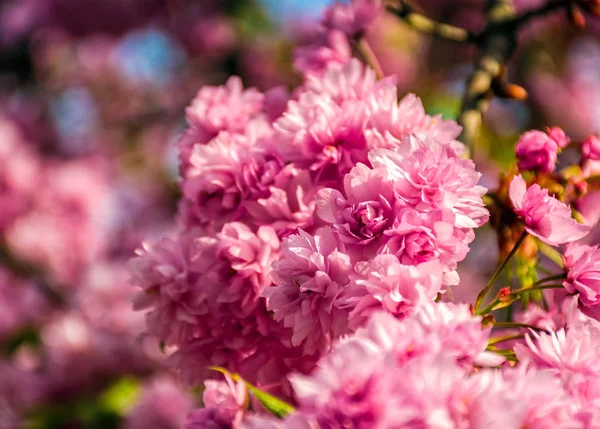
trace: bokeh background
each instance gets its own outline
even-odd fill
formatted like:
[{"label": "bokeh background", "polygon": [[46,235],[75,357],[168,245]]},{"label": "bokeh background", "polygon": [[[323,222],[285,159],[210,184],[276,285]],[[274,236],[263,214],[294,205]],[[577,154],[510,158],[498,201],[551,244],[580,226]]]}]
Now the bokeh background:
[{"label": "bokeh background", "polygon": [[[311,44],[325,0],[4,0],[0,2],[0,428],[179,428],[190,408],[198,405],[199,391],[181,389],[168,369],[168,350],[144,334],[144,317],[132,310],[133,288],[127,284],[127,261],[144,239],[161,237],[174,229],[174,215],[178,198],[175,142],[185,126],[185,108],[202,85],[222,85],[230,75],[240,75],[245,85],[265,90],[277,86],[292,88],[300,81],[292,66],[294,46]],[[510,65],[508,79],[525,87],[531,96],[528,102],[493,100],[480,143],[477,160],[487,186],[514,161],[512,146],[522,130],[560,125],[575,139],[600,131],[600,23],[589,18],[586,30],[576,28],[560,13],[536,22],[521,35],[519,50]],[[397,74],[400,93],[413,92],[421,96],[428,111],[453,118],[459,110],[461,94],[476,53],[470,48],[418,34],[392,16],[385,16],[367,36],[386,74]],[[419,0],[413,4],[428,16],[475,30],[482,28],[484,0]],[[495,262],[496,252],[488,239],[475,246],[460,272],[465,283],[480,284],[477,267],[468,260]],[[516,0],[515,7],[524,10],[541,4],[539,0]]]}]

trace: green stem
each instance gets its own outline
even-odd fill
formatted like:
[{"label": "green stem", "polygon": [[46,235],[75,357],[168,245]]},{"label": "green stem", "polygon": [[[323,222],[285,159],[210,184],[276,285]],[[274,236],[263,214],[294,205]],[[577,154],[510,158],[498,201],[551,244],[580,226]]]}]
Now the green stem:
[{"label": "green stem", "polygon": [[492,277],[488,283],[488,286],[491,286],[502,272],[508,263],[515,254],[520,246],[524,241],[528,235],[527,231],[523,231],[523,232],[515,244],[510,252],[501,264],[494,273]]},{"label": "green stem", "polygon": [[515,244],[510,252],[494,273],[485,288],[481,291],[476,300],[475,307],[475,314],[482,314],[479,309],[493,285],[508,263],[514,255],[520,246],[528,235],[527,231],[523,231],[523,232]]},{"label": "green stem", "polygon": [[493,328],[504,329],[519,328],[523,328],[530,329],[538,331],[545,331],[544,329],[533,326],[528,324],[515,322],[498,322],[494,323]]},{"label": "green stem", "polygon": [[[517,300],[521,298],[523,293],[527,293],[535,291],[539,291],[549,289],[558,289],[563,288],[563,284],[555,284],[551,285],[547,285],[532,287],[521,289],[510,294],[504,296],[503,299],[517,298]],[[488,313],[492,311],[495,306],[500,303],[500,299],[496,298],[494,301],[484,308],[480,310],[476,310],[475,313],[477,315],[483,315]]]},{"label": "green stem", "polygon": [[491,338],[490,339],[488,343],[488,346],[497,344],[498,343],[511,340],[517,339],[521,339],[525,336],[522,334],[515,334],[511,335],[508,335],[499,337]]},{"label": "green stem", "polygon": [[564,264],[563,265],[562,255],[552,247],[545,243],[540,240],[536,240],[538,246],[538,250],[544,255],[552,262],[558,266],[558,267],[563,268]]},{"label": "green stem", "polygon": [[376,56],[371,47],[364,37],[360,37],[356,43],[356,48],[365,63],[373,69],[378,80],[385,77],[383,70]]},{"label": "green stem", "polygon": [[543,284],[549,281],[560,280],[565,279],[566,277],[567,276],[563,273],[559,274],[558,274],[541,279],[527,287],[529,288],[533,288]]}]

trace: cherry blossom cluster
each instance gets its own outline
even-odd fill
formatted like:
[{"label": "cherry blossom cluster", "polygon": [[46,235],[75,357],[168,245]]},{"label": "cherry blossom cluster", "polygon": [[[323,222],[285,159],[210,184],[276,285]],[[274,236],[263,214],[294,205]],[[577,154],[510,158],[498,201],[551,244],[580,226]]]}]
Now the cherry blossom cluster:
[{"label": "cherry blossom cluster", "polygon": [[[419,98],[412,94],[398,97],[395,77],[377,77],[374,69],[350,55],[383,7],[379,1],[355,0],[326,9],[317,41],[296,51],[295,65],[303,80],[291,93],[279,87],[262,93],[232,76],[223,87],[202,87],[186,111],[188,128],[177,144],[180,166],[178,228],[173,236],[144,243],[130,262],[131,283],[139,289],[133,307],[145,312],[148,332],[160,340],[172,366],[188,386],[204,385],[204,407],[190,413],[186,427],[287,428],[595,428],[600,424],[600,367],[594,362],[599,346],[600,292],[598,248],[583,243],[595,223],[586,218],[585,199],[595,195],[594,169],[600,160],[598,136],[572,142],[561,128],[526,131],[515,145],[516,166],[500,178],[498,189],[490,191],[479,183],[482,176],[458,139],[461,129],[456,122],[427,114]],[[453,303],[453,290],[460,288],[459,263],[466,259],[477,230],[490,220],[501,248],[501,262],[488,283],[478,285],[479,297],[472,303]],[[516,275],[500,287],[498,280],[514,256]],[[558,160],[567,151],[575,152],[580,164],[562,168]],[[547,278],[538,279],[538,267],[553,260],[558,266]],[[507,316],[497,311],[509,308]]]}]

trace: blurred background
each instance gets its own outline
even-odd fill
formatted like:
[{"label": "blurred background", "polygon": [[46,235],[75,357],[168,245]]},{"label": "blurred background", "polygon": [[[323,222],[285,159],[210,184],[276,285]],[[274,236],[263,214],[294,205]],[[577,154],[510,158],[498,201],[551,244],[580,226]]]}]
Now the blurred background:
[{"label": "blurred background", "polygon": [[[132,310],[133,287],[128,286],[126,262],[144,239],[159,238],[174,229],[174,215],[178,198],[175,142],[185,126],[185,108],[202,85],[222,85],[230,75],[240,75],[245,85],[265,90],[275,86],[293,87],[300,81],[292,66],[293,47],[312,43],[320,14],[328,0],[6,0],[0,3],[0,428],[178,428],[191,408],[198,404],[198,391],[182,390],[166,368],[160,344],[144,336],[144,317]],[[498,173],[513,163],[512,145],[523,130],[551,125],[561,126],[576,140],[600,129],[600,23],[588,17],[587,30],[578,29],[560,14],[536,22],[521,35],[519,50],[509,67],[509,80],[525,87],[531,96],[527,103],[494,99],[483,131],[480,169],[485,172],[484,184],[492,186]],[[455,119],[464,85],[476,55],[472,48],[418,34],[391,16],[385,16],[368,36],[386,74],[397,74],[400,93],[414,92],[422,98],[428,111]],[[484,0],[419,0],[413,4],[429,16],[475,30],[482,28]],[[495,255],[489,244],[473,247],[472,260],[495,262]],[[467,260],[461,272],[462,281],[482,284]],[[520,11],[540,5],[541,0],[516,0],[515,5]]]}]

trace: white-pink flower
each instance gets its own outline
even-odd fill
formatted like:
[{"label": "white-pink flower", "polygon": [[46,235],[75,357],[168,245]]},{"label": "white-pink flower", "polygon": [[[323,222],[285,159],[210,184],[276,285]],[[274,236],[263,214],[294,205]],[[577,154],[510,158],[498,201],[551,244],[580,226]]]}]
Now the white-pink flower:
[{"label": "white-pink flower", "polygon": [[293,335],[291,341],[294,346],[304,343],[306,352],[309,354],[317,350],[327,350],[332,339],[347,331],[347,312],[334,306],[335,299],[348,284],[352,266],[349,256],[344,253],[344,249],[330,227],[318,229],[313,236],[301,230],[283,241],[283,257],[273,264],[273,278],[276,286],[265,289],[264,295],[267,299],[267,309],[273,312],[275,320],[282,321],[284,326],[293,328]]},{"label": "white-pink flower", "polygon": [[355,267],[355,273],[349,286],[340,297],[339,304],[350,310],[350,326],[354,328],[360,327],[371,314],[378,310],[384,310],[399,317],[407,317],[424,300],[433,300],[441,290],[443,278],[442,266],[436,259],[415,266],[401,264],[394,255],[379,255],[369,261],[358,262]]},{"label": "white-pink flower", "polygon": [[393,191],[392,182],[385,177],[385,171],[381,169],[372,169],[363,164],[359,163],[344,177],[344,194],[337,190],[329,188],[322,189],[318,192],[316,201],[317,209],[317,215],[324,221],[331,225],[338,234],[341,240],[348,245],[367,245],[375,241],[377,248],[384,232],[393,222],[395,201]]},{"label": "white-pink flower", "polygon": [[514,212],[524,220],[526,231],[548,244],[557,245],[579,240],[589,233],[590,226],[577,223],[572,217],[570,208],[555,198],[549,195],[547,189],[543,189],[537,184],[527,187],[524,179],[520,175],[514,177],[510,185],[509,195],[514,207]]},{"label": "white-pink flower", "polygon": [[352,0],[348,3],[336,2],[324,11],[322,22],[327,28],[336,29],[344,32],[350,38],[357,37],[364,33],[373,22],[383,11],[383,5],[381,0]]},{"label": "white-pink flower", "polygon": [[478,185],[481,174],[476,171],[472,160],[458,158],[455,151],[448,145],[428,144],[420,141],[420,146],[410,152],[400,149],[396,151],[388,150],[374,150],[369,155],[370,162],[375,168],[380,167],[386,169],[388,177],[394,184],[394,190],[399,201],[405,206],[424,212],[439,209],[449,209],[456,215],[455,225],[460,228],[477,228],[487,221],[489,214],[483,202],[482,197],[487,191],[485,187]]}]

